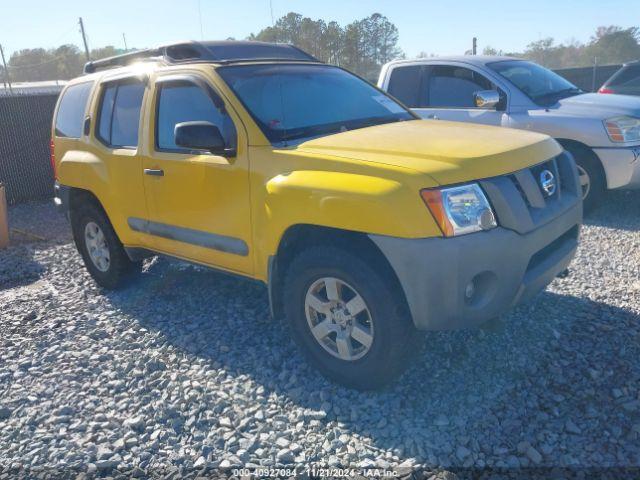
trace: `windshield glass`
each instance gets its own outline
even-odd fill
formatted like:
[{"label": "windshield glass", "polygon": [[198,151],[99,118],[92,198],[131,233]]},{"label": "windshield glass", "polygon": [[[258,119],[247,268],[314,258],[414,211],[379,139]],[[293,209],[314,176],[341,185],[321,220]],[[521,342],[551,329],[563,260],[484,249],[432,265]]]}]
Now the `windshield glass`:
[{"label": "windshield glass", "polygon": [[380,124],[416,118],[394,100],[359,78],[339,68],[323,65],[279,64],[222,67],[217,70],[257,122],[267,138],[274,144],[291,140],[308,138]]},{"label": "windshield glass", "polygon": [[516,61],[501,61],[488,64],[490,68],[509,81],[522,91],[537,104],[543,106],[549,106],[554,104],[560,99],[575,95],[582,93],[580,89],[559,75],[537,64],[526,61],[514,60]]}]

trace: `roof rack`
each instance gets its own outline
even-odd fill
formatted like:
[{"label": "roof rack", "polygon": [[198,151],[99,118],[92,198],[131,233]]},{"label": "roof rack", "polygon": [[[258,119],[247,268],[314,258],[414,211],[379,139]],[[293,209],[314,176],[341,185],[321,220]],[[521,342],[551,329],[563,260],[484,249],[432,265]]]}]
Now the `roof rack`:
[{"label": "roof rack", "polygon": [[124,66],[140,60],[158,60],[171,64],[191,62],[211,62],[223,64],[256,61],[292,61],[321,62],[294,45],[251,41],[217,41],[203,42],[187,41],[154,48],[141,50],[98,60],[87,62],[84,67],[84,72],[88,74],[103,69]]}]

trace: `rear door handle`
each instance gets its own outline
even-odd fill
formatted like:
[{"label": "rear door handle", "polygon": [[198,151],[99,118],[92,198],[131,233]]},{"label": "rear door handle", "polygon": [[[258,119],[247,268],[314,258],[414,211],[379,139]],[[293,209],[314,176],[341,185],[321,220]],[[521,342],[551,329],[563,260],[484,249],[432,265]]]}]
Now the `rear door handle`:
[{"label": "rear door handle", "polygon": [[164,171],[161,169],[146,169],[145,167],[144,172],[145,175],[158,176],[164,176]]}]

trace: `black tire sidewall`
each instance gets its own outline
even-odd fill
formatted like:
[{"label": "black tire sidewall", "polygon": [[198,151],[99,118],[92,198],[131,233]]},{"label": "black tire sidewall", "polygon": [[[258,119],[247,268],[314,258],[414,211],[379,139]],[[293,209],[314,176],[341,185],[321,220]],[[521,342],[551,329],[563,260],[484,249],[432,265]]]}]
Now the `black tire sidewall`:
[{"label": "black tire sidewall", "polygon": [[[400,373],[408,361],[407,350],[416,349],[407,342],[414,330],[394,290],[385,284],[384,278],[364,261],[339,249],[327,248],[316,248],[311,251],[304,253],[294,260],[289,269],[285,283],[285,312],[294,339],[301,347],[304,353],[320,370],[325,376],[342,384],[361,389],[373,389],[382,387]],[[320,345],[311,332],[304,310],[305,298],[308,289],[316,280],[328,276],[338,278],[353,287],[363,298],[371,314],[374,330],[374,339],[371,347],[364,357],[354,361],[344,361],[331,355]]]},{"label": "black tire sidewall", "polygon": [[571,151],[577,164],[580,168],[584,169],[589,177],[590,185],[590,189],[586,197],[583,201],[583,206],[585,213],[589,213],[599,206],[603,195],[606,189],[604,174],[597,160],[593,158],[591,152],[585,151],[579,151]]},{"label": "black tire sidewall", "polygon": [[[86,267],[90,274],[100,286],[109,289],[117,288],[121,284],[123,276],[130,269],[130,263],[117,236],[105,214],[98,208],[93,205],[87,205],[72,214],[72,226],[74,239],[76,246],[82,257]],[[110,259],[109,269],[105,272],[98,269],[93,262],[89,254],[85,238],[85,227],[90,222],[97,224],[104,234],[107,247],[109,251]]]}]

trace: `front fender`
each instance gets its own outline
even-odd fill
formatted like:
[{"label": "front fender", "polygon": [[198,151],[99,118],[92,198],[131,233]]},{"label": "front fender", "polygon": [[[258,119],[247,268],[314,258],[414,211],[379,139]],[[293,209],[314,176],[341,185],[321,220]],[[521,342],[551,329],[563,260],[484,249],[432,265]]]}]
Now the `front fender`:
[{"label": "front fender", "polygon": [[365,233],[405,238],[420,238],[440,236],[441,232],[419,196],[420,181],[403,181],[362,174],[331,171],[300,170],[285,174],[277,175],[266,182],[264,195],[264,226],[258,230],[267,234],[259,236],[260,251],[265,253],[260,271],[264,270],[268,257],[275,254],[283,234],[290,227],[301,224],[314,225]]}]

